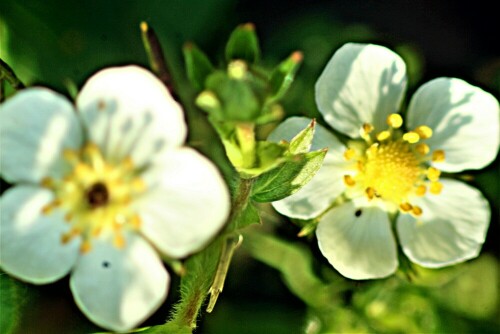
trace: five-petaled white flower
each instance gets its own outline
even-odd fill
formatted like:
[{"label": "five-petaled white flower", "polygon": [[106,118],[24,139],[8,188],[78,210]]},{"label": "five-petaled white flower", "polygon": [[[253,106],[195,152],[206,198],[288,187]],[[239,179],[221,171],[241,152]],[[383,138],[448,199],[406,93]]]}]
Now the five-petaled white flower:
[{"label": "five-petaled white flower", "polygon": [[212,163],[191,148],[182,147],[187,133],[182,110],[159,80],[146,70],[135,66],[104,69],[89,79],[77,97],[76,108],[64,97],[46,88],[29,88],[21,91],[0,106],[1,177],[16,185],[5,192],[0,200],[1,219],[0,266],[6,272],[24,281],[39,284],[51,283],[71,272],[70,286],[78,307],[95,323],[110,330],[123,331],[136,326],[154,312],[165,301],[170,279],[156,250],[171,258],[181,258],[199,250],[222,228],[230,208],[228,191],[222,178]]},{"label": "five-petaled white flower", "polygon": [[[273,204],[277,211],[288,216],[301,219],[319,218],[316,234],[321,252],[340,273],[352,279],[382,278],[394,273],[398,265],[396,235],[406,256],[414,262],[425,267],[435,268],[458,263],[477,256],[484,241],[490,218],[489,205],[478,190],[452,178],[440,178],[442,172],[458,172],[469,169],[479,169],[490,163],[496,156],[499,145],[499,104],[493,96],[461,80],[453,78],[440,78],[430,81],[418,89],[409,104],[406,119],[407,132],[402,131],[403,118],[398,114],[406,88],[406,75],[405,64],[399,56],[386,48],[377,45],[347,44],[335,53],[316,83],[316,100],[319,110],[328,124],[336,130],[351,138],[345,145],[324,127],[317,126],[312,149],[329,148],[322,167],[309,184],[295,194]],[[294,117],[282,123],[270,136],[271,141],[288,140],[309,123],[309,119]]]}]

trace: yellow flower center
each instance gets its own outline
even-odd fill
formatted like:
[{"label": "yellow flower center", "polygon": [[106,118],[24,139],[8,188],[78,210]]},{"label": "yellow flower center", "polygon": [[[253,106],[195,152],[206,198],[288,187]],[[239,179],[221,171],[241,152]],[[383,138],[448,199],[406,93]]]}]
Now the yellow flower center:
[{"label": "yellow flower center", "polygon": [[112,234],[114,245],[119,248],[124,247],[123,229],[138,229],[140,225],[140,218],[130,206],[132,198],[145,190],[144,182],[138,177],[131,158],[126,158],[118,163],[108,163],[104,158],[98,147],[90,142],[80,150],[65,150],[62,155],[72,168],[63,178],[56,180],[49,178],[42,179],[42,186],[51,189],[55,196],[54,200],[42,209],[43,214],[50,214],[54,209],[58,208],[65,211],[65,219],[71,226],[70,231],[62,236],[61,241],[65,243],[78,236],[82,237],[81,252],[88,252],[91,248],[91,239],[102,234]]},{"label": "yellow flower center", "polygon": [[403,141],[395,141],[384,144],[378,146],[374,146],[366,152],[366,160],[363,173],[365,187],[374,189],[377,195],[387,200],[398,203],[402,202],[411,191],[415,183],[419,180],[420,172],[419,161],[413,152],[412,152],[408,143]]},{"label": "yellow flower center", "polygon": [[443,188],[439,180],[441,172],[434,167],[428,167],[428,162],[433,161],[437,162],[444,161],[445,155],[444,151],[440,150],[431,151],[428,145],[421,141],[432,137],[432,129],[425,125],[419,126],[413,130],[403,133],[399,130],[403,123],[401,116],[397,114],[391,114],[387,119],[388,129],[374,134],[374,127],[370,124],[364,124],[360,131],[361,136],[364,142],[352,142],[344,154],[344,159],[354,162],[349,173],[344,176],[344,183],[354,191],[362,191],[369,200],[379,198],[389,203],[395,204],[401,211],[418,216],[422,214],[422,209],[417,206],[410,204],[413,196],[424,196],[428,189],[432,194],[439,194]]}]

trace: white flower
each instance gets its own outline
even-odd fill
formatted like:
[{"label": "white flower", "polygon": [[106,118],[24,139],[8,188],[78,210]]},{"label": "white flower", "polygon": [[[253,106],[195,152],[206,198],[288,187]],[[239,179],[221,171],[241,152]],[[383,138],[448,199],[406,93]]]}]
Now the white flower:
[{"label": "white flower", "polygon": [[[458,172],[469,169],[479,169],[490,163],[496,156],[499,145],[499,104],[493,96],[461,80],[452,78],[437,78],[419,88],[409,103],[406,120],[407,133],[402,131],[403,118],[398,114],[406,87],[406,66],[398,55],[381,46],[358,44],[346,44],[335,53],[316,83],[316,103],[325,120],[331,127],[353,139],[345,145],[325,128],[318,125],[311,150],[328,147],[329,151],[320,170],[310,183],[294,195],[274,203],[274,207],[282,214],[299,219],[310,219],[320,216],[316,232],[321,252],[340,273],[352,279],[365,279],[385,277],[395,272],[398,265],[395,233],[408,259],[422,266],[434,268],[455,264],[477,256],[484,241],[490,218],[489,205],[479,191],[455,179],[440,177],[441,172]],[[290,139],[311,120],[305,118],[295,117],[283,122],[270,136],[270,140]]]},{"label": "white flower", "polygon": [[166,298],[170,279],[156,250],[172,258],[181,258],[199,250],[222,228],[229,211],[229,194],[220,174],[208,160],[192,149],[183,147],[187,131],[181,108],[172,98],[162,83],[149,72],[136,66],[104,69],[89,79],[78,96],[75,109],[66,98],[46,88],[29,88],[21,91],[0,106],[1,177],[16,185],[4,193],[0,200],[1,220],[0,265],[4,271],[26,282],[41,284],[56,281],[71,272],[70,286],[78,307],[95,323],[111,330],[124,331],[138,325],[156,310]]}]

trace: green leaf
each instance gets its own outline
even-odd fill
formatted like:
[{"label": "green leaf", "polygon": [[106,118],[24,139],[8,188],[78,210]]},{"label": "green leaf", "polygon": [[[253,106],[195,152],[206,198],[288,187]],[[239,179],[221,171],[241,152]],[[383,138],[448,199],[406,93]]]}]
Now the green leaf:
[{"label": "green leaf", "polygon": [[274,69],[271,75],[270,81],[272,101],[277,101],[283,97],[290,87],[293,81],[303,59],[303,56],[301,52],[296,51]]},{"label": "green leaf", "polygon": [[253,224],[259,224],[261,223],[261,219],[258,212],[257,208],[250,201],[237,218],[235,219],[234,226],[236,230],[240,229]]},{"label": "green leaf", "polygon": [[217,71],[208,76],[206,83],[206,88],[215,93],[221,104],[221,109],[223,120],[228,121],[249,122],[254,120],[259,116],[261,108],[259,100],[252,90],[251,86],[247,81],[230,78],[224,71]]},{"label": "green leaf", "polygon": [[238,26],[232,33],[229,39],[225,50],[226,60],[230,61],[234,59],[239,59],[247,61],[253,63],[257,61],[260,55],[260,51],[259,42],[256,34],[254,24],[249,23]]},{"label": "green leaf", "polygon": [[183,51],[187,75],[191,83],[195,89],[200,90],[204,88],[206,78],[214,71],[214,68],[207,56],[197,47],[194,44],[188,43],[184,46]]},{"label": "green leaf", "polygon": [[316,123],[314,119],[313,119],[310,124],[290,141],[289,149],[288,149],[291,154],[296,155],[294,154],[306,153],[310,151],[315,130],[315,125]]},{"label": "green leaf", "polygon": [[320,168],[327,151],[325,150],[316,151],[293,156],[293,160],[287,161],[282,164],[278,167],[258,177],[254,184],[252,196],[252,199],[258,202],[271,202],[279,200],[289,196],[297,191],[310,181],[311,179]]},{"label": "green leaf", "polygon": [[21,283],[9,277],[6,273],[0,272],[0,333],[13,333],[18,325],[21,314],[21,310],[27,300],[25,293],[26,293],[25,286]]}]

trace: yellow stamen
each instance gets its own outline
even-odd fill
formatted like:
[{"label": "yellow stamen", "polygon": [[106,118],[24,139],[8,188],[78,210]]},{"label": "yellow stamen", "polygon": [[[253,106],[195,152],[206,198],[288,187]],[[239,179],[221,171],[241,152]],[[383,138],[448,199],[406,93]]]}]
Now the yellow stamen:
[{"label": "yellow stamen", "polygon": [[77,151],[70,149],[64,149],[62,154],[64,159],[68,162],[72,164],[77,164],[75,163],[79,162],[79,155]]},{"label": "yellow stamen", "polygon": [[445,152],[442,150],[435,150],[432,155],[432,161],[435,162],[441,162],[445,161]]},{"label": "yellow stamen", "polygon": [[415,190],[417,196],[424,196],[427,190],[426,186],[424,185],[420,185],[416,188],[416,192]]},{"label": "yellow stamen", "polygon": [[402,117],[398,114],[392,113],[394,114],[390,114],[387,118],[387,124],[391,127],[396,129],[401,127],[403,123],[403,121]]},{"label": "yellow stamen", "polygon": [[429,153],[430,149],[428,145],[423,143],[420,143],[416,145],[415,148],[418,153],[423,156],[427,155]]},{"label": "yellow stamen", "polygon": [[389,138],[390,138],[391,135],[390,132],[385,130],[386,131],[380,131],[382,132],[378,133],[376,137],[378,141],[383,141]]},{"label": "yellow stamen", "polygon": [[344,155],[344,159],[348,161],[349,160],[350,160],[355,157],[356,153],[355,149],[349,148],[345,150]]},{"label": "yellow stamen", "polygon": [[412,210],[412,214],[416,216],[421,216],[423,212],[423,210],[418,206],[413,206]]},{"label": "yellow stamen", "polygon": [[429,167],[427,171],[427,178],[431,181],[438,181],[441,173],[441,171],[433,167]]},{"label": "yellow stamen", "polygon": [[351,187],[355,185],[356,182],[355,182],[354,178],[350,175],[344,175],[344,182],[347,186]]},{"label": "yellow stamen", "polygon": [[113,240],[113,243],[116,248],[121,249],[125,246],[125,240],[122,234],[116,233]]},{"label": "yellow stamen", "polygon": [[370,134],[374,129],[373,125],[372,125],[368,123],[364,123],[362,127],[362,132],[365,134]]},{"label": "yellow stamen", "polygon": [[61,205],[61,200],[57,199],[54,200],[43,207],[42,208],[42,214],[46,215],[52,212],[53,210]]},{"label": "yellow stamen", "polygon": [[420,138],[419,134],[413,131],[412,131],[405,133],[403,136],[403,140],[404,140],[411,144],[417,143],[420,139]]},{"label": "yellow stamen", "polygon": [[376,195],[376,193],[374,189],[370,187],[369,187],[365,189],[365,192],[369,200],[373,199]]},{"label": "yellow stamen", "polygon": [[430,127],[423,125],[418,127],[414,130],[414,131],[419,135],[421,139],[427,139],[432,137],[433,133],[432,129]]},{"label": "yellow stamen", "polygon": [[81,245],[80,248],[80,252],[83,254],[88,253],[91,249],[92,247],[90,241],[86,240],[84,240]]},{"label": "yellow stamen", "polygon": [[400,204],[400,209],[404,212],[409,212],[413,208],[411,204],[407,202],[405,202]]},{"label": "yellow stamen", "polygon": [[438,182],[431,182],[430,187],[430,189],[429,189],[431,193],[437,195],[441,193],[443,187],[442,183]]},{"label": "yellow stamen", "polygon": [[54,181],[53,179],[49,177],[46,177],[41,180],[40,185],[44,188],[52,188],[54,185]]}]

